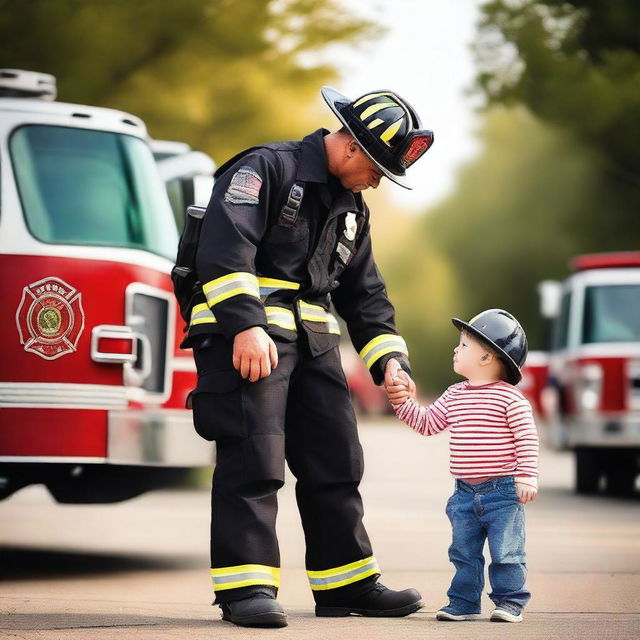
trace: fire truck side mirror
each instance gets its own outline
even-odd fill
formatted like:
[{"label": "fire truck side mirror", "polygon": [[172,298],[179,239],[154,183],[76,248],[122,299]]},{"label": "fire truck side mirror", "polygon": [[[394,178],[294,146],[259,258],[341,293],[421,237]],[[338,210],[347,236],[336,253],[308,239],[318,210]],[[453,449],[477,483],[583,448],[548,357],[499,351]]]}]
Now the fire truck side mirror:
[{"label": "fire truck side mirror", "polygon": [[562,284],[557,281],[546,280],[539,283],[537,288],[540,299],[540,312],[543,317],[551,319],[557,317],[560,312],[562,293]]}]

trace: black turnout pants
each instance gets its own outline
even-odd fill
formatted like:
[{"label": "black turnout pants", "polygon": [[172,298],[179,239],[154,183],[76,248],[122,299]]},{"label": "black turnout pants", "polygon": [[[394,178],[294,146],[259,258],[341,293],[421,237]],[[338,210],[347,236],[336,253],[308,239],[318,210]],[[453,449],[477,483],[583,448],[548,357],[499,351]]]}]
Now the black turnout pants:
[{"label": "black turnout pants", "polygon": [[[363,472],[363,456],[347,384],[341,365],[338,347],[314,359],[299,343],[276,342],[280,361],[271,375],[254,383],[242,379],[232,365],[232,343],[221,336],[212,335],[207,346],[193,349],[200,379],[193,397],[194,423],[200,435],[217,441],[217,460],[212,489],[211,561],[217,603],[233,600],[257,584],[270,585],[277,591],[280,570],[280,557],[275,527],[277,508],[277,491],[284,484],[285,458],[296,479],[296,496],[306,540],[306,568],[313,573],[347,566],[372,556],[370,541],[362,522],[363,506],[358,488]],[[347,585],[337,590],[358,588],[347,571]],[[370,571],[359,583],[375,580]],[[322,600],[324,591],[314,591],[317,600]]]}]

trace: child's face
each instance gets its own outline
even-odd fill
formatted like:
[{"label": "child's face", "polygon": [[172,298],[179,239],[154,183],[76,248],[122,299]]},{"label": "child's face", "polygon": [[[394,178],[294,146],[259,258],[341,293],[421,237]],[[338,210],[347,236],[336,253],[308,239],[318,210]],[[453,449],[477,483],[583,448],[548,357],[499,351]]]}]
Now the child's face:
[{"label": "child's face", "polygon": [[460,333],[460,340],[458,346],[454,349],[453,364],[453,368],[456,373],[466,378],[472,377],[480,371],[482,367],[481,363],[488,352],[483,344],[464,331]]}]

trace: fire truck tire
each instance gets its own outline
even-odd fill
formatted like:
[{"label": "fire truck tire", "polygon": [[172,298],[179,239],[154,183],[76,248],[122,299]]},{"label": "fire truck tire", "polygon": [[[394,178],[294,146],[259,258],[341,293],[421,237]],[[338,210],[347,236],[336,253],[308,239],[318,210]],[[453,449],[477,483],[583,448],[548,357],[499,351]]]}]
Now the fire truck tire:
[{"label": "fire truck tire", "polygon": [[79,476],[69,475],[53,478],[46,482],[47,488],[57,502],[69,504],[103,504],[119,502],[135,497],[150,490],[177,486],[181,485],[190,474],[192,470],[185,468],[169,468],[110,466],[85,466]]},{"label": "fire truck tire", "polygon": [[598,450],[586,448],[577,448],[575,452],[576,462],[576,491],[580,494],[593,494],[598,492],[601,471]]},{"label": "fire truck tire", "polygon": [[612,453],[607,460],[607,467],[605,472],[606,478],[606,493],[613,496],[625,497],[632,496],[635,492],[635,483],[638,472],[637,457],[631,453],[625,451]]}]

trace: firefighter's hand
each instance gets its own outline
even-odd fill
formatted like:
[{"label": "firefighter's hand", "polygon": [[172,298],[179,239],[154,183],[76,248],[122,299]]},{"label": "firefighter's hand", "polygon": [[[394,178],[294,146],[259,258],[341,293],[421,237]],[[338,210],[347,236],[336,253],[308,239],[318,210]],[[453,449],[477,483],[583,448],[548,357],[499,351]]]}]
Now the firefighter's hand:
[{"label": "firefighter's hand", "polygon": [[529,485],[520,482],[516,482],[516,489],[517,493],[520,503],[525,504],[529,502],[534,500],[537,495],[537,489]]},{"label": "firefighter's hand", "polygon": [[415,398],[416,392],[416,386],[412,379],[402,370],[398,372],[396,379],[398,383],[387,386],[385,388],[389,402],[393,405],[400,405],[410,398]]},{"label": "firefighter's hand", "polygon": [[402,404],[410,397],[414,398],[416,393],[416,387],[414,382],[409,376],[401,367],[397,360],[393,358],[389,360],[385,369],[385,379],[384,384],[388,399],[392,405]]},{"label": "firefighter's hand", "polygon": [[251,382],[255,382],[270,375],[272,370],[276,368],[278,363],[277,349],[275,344],[262,327],[252,327],[237,334],[234,339],[233,350],[233,367],[240,372],[242,378],[248,378]]}]

